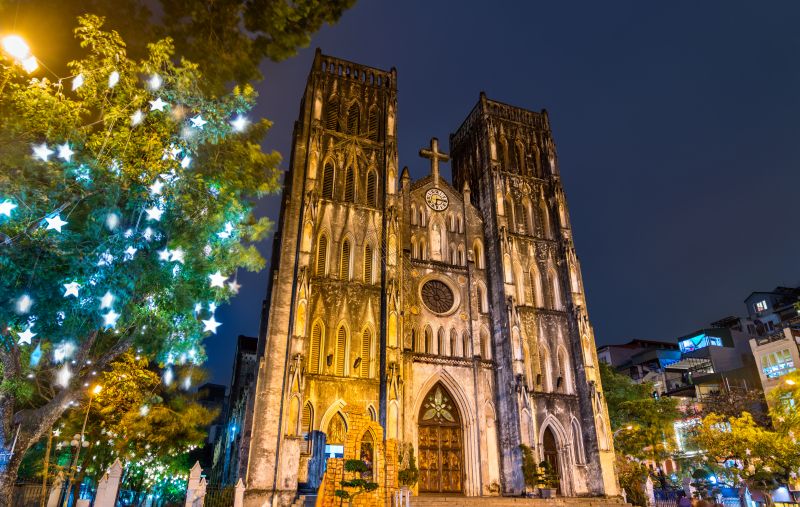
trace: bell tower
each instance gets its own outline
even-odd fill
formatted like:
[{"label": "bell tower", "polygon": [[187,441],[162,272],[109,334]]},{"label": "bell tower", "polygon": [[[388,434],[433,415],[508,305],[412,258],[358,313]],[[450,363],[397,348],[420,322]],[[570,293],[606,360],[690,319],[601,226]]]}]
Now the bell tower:
[{"label": "bell tower", "polygon": [[616,495],[618,491],[607,411],[600,384],[593,333],[587,314],[579,263],[576,255],[547,111],[535,112],[490,100],[482,92],[478,103],[450,140],[454,183],[457,188],[469,186],[471,203],[479,208],[483,216],[494,359],[499,445],[502,465],[501,486],[505,494],[519,494],[522,490],[520,443],[532,448],[538,461],[548,459],[562,477],[563,495],[589,494]]}]

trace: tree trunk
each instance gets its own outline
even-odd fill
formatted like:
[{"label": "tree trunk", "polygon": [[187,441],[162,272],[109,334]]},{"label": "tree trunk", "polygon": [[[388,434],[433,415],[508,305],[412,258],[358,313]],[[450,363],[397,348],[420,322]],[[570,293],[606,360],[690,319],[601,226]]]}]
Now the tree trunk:
[{"label": "tree trunk", "polygon": [[[19,469],[25,452],[32,444],[31,440],[24,438],[21,433],[17,440],[14,452],[9,461],[5,470],[0,473],[0,507],[11,507],[14,503],[14,491]],[[7,447],[2,450],[6,451],[11,451],[13,441],[8,443]]]}]

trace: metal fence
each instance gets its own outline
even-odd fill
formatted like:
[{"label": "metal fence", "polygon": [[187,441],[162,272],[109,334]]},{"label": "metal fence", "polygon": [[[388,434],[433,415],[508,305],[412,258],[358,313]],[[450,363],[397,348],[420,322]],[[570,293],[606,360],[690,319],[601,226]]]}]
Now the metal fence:
[{"label": "metal fence", "polygon": [[30,482],[18,482],[15,486],[13,494],[13,501],[10,503],[15,507],[39,507],[41,502],[42,494],[42,483]]},{"label": "metal fence", "polygon": [[235,489],[234,486],[222,486],[208,485],[206,489],[206,495],[204,499],[204,507],[229,507],[233,506]]}]

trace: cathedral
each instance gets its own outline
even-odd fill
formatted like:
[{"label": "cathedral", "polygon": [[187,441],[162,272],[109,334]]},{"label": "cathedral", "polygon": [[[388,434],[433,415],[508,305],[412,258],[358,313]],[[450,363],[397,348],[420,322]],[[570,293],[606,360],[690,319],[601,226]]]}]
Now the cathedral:
[{"label": "cathedral", "polygon": [[[493,100],[483,94],[449,139],[449,155],[435,138],[419,152],[429,174],[415,182],[397,160],[397,74],[324,55],[317,51],[302,99],[284,189],[259,340],[259,360],[246,479],[246,505],[292,505],[299,490],[316,491],[329,458],[343,457],[363,419],[379,429],[359,441],[361,459],[370,460],[374,442],[396,442],[400,448],[414,448],[419,474],[415,493],[481,496],[518,495],[524,490],[521,444],[532,449],[537,461],[548,461],[559,475],[560,496],[617,496],[612,439],[578,262],[547,111],[534,112]],[[454,181],[446,181],[439,172],[441,163],[450,162]]]}]

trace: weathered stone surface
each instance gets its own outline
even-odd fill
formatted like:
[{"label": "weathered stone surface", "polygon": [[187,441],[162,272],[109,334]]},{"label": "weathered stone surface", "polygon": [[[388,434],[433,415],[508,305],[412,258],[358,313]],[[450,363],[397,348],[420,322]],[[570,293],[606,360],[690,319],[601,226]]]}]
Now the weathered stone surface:
[{"label": "weathered stone surface", "polygon": [[[340,479],[345,458],[358,455],[365,426],[375,433],[375,461],[383,460],[377,497],[387,499],[397,484],[397,442],[413,445],[422,474],[416,490],[455,492],[468,496],[514,495],[523,491],[520,444],[531,446],[539,460],[552,460],[561,475],[562,495],[618,495],[606,409],[595,364],[594,340],[585,307],[584,293],[547,113],[527,111],[482,97],[450,140],[453,185],[440,176],[438,168],[448,157],[435,140],[420,153],[431,160],[431,174],[413,183],[406,169],[399,175],[395,126],[397,106],[396,72],[378,70],[317,53],[303,96],[274,249],[267,317],[260,338],[260,354],[244,505],[290,505],[296,490],[319,490],[316,504],[327,507]],[[326,451],[344,456],[325,459]]]}]

